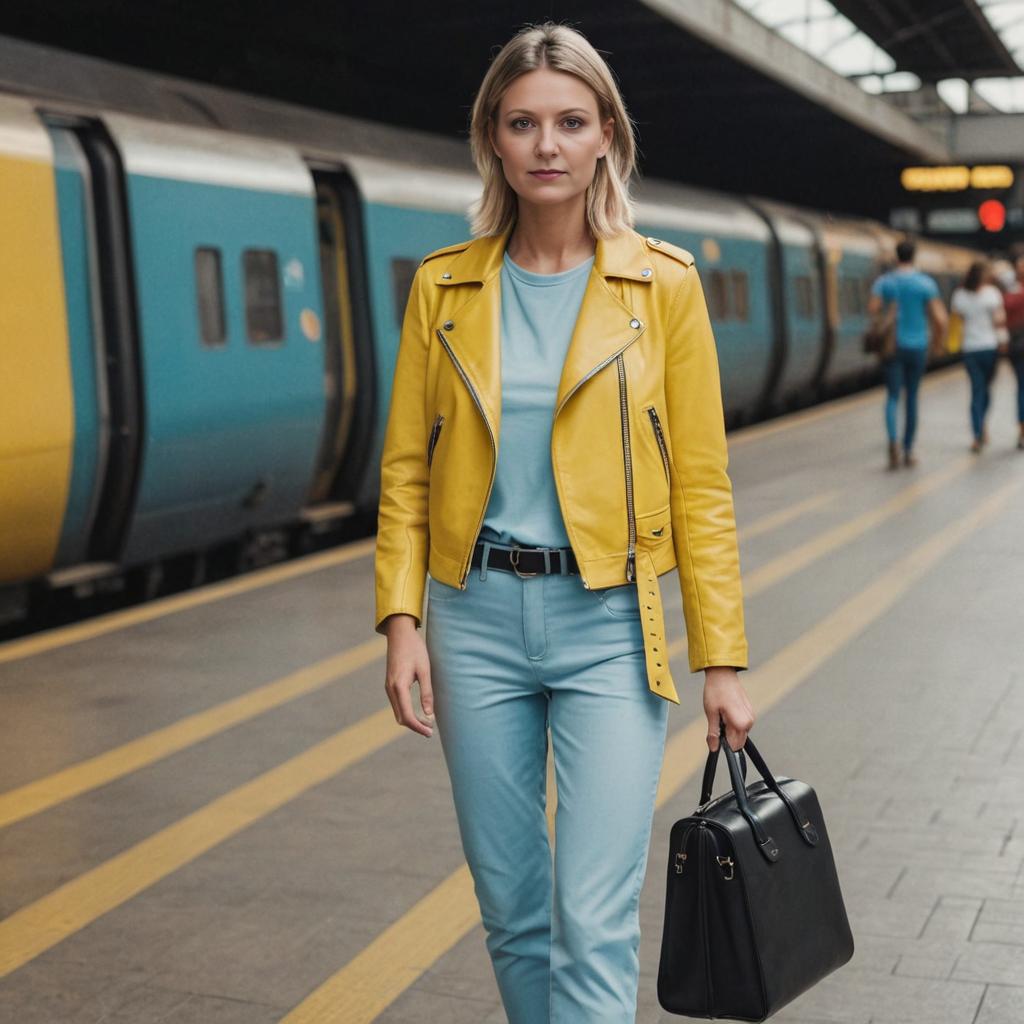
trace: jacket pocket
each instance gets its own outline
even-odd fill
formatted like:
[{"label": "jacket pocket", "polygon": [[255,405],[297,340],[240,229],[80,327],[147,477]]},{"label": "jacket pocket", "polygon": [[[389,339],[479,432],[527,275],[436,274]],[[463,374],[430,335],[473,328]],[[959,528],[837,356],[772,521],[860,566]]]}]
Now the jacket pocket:
[{"label": "jacket pocket", "polygon": [[438,413],[434,420],[428,440],[427,451],[427,462],[428,468],[431,466],[433,455],[445,418],[442,414]]},{"label": "jacket pocket", "polygon": [[636,518],[637,537],[642,537],[655,544],[672,536],[671,514],[671,508],[669,504],[651,513],[640,514]]},{"label": "jacket pocket", "polygon": [[661,457],[666,481],[670,480],[670,464],[663,430],[657,412],[656,408],[653,404],[645,408],[648,416]]}]

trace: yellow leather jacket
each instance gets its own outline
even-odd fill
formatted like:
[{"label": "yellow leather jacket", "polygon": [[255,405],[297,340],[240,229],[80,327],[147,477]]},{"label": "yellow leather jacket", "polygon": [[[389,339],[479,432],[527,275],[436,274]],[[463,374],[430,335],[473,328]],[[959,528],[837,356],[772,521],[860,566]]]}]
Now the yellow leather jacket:
[{"label": "yellow leather jacket", "polygon": [[[669,669],[658,576],[678,566],[692,673],[712,665],[748,667],[738,552],[716,349],[701,283],[690,252],[631,230],[597,243],[594,263],[560,377],[552,429],[551,458],[559,504],[584,587],[594,589],[634,583],[639,589],[649,690],[679,704]],[[402,326],[382,455],[376,559],[376,632],[391,613],[409,613],[421,624],[426,575],[464,590],[473,550],[492,490],[500,435],[500,270],[509,232],[448,246],[426,255],[416,271]]]}]

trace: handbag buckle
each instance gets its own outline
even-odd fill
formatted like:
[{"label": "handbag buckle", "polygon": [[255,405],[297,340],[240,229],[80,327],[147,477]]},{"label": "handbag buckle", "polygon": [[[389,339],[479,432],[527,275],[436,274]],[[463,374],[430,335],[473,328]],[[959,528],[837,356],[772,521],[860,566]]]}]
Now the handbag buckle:
[{"label": "handbag buckle", "polygon": [[723,875],[725,880],[732,880],[734,877],[734,860],[730,857],[724,857],[718,856],[716,859],[720,867],[724,868]]},{"label": "handbag buckle", "polygon": [[514,545],[510,553],[510,561],[517,576],[524,579],[538,575],[538,572],[522,572],[518,567],[519,552],[522,550],[518,545]]}]

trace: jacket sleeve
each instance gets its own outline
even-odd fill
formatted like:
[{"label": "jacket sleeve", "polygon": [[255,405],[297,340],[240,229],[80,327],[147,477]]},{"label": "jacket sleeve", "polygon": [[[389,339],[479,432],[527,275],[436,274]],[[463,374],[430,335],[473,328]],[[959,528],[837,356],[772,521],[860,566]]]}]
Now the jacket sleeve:
[{"label": "jacket sleeve", "polygon": [[671,455],[674,470],[671,491],[671,521],[687,630],[689,667],[692,673],[710,666],[749,667],[731,480],[727,473],[728,458],[717,351],[701,282],[695,265],[689,265],[669,308],[666,339],[666,395]]},{"label": "jacket sleeve", "polygon": [[407,613],[415,616],[417,629],[421,624],[429,547],[428,524],[429,477],[426,458],[425,379],[429,346],[430,313],[424,287],[425,272],[422,264],[414,276],[401,330],[381,459],[380,490],[375,556],[375,631],[384,635],[383,621],[393,613]]}]

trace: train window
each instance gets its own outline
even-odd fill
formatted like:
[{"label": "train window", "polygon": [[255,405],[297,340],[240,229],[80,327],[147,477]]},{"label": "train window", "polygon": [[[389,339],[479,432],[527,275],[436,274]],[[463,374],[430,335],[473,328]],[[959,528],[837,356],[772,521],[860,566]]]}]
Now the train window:
[{"label": "train window", "polygon": [[243,253],[246,321],[248,340],[254,344],[265,344],[283,341],[283,328],[277,254],[272,250],[246,249]]},{"label": "train window", "polygon": [[223,346],[226,342],[223,281],[220,248],[197,247],[194,256],[197,308],[202,344],[209,347]]},{"label": "train window", "polygon": [[721,270],[711,270],[708,297],[709,312],[712,320],[724,320],[728,314],[725,275]]},{"label": "train window", "polygon": [[797,316],[804,319],[811,319],[814,315],[814,293],[811,278],[805,274],[793,278],[795,302],[795,311]]},{"label": "train window", "polygon": [[395,258],[390,261],[396,323],[401,326],[411,290],[412,283],[418,264],[417,260],[405,258]]},{"label": "train window", "polygon": [[730,274],[732,289],[732,310],[736,319],[743,321],[749,320],[749,308],[748,279],[745,271],[733,270]]},{"label": "train window", "polygon": [[839,283],[839,315],[848,316],[858,313],[858,279],[847,277],[841,277]]}]

